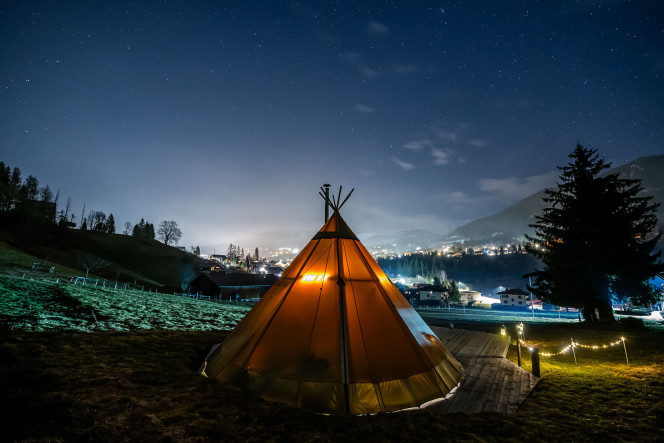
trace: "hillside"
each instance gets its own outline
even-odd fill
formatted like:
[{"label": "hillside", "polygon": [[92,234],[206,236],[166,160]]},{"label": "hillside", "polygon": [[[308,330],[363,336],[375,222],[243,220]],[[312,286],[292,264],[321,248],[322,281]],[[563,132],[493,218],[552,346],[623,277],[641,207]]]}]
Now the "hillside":
[{"label": "hillside", "polygon": [[[533,230],[528,225],[534,222],[535,216],[541,212],[545,205],[542,199],[544,195],[544,189],[495,214],[469,223],[454,230],[445,237],[445,242],[464,241],[475,243],[494,242],[498,244],[505,244],[524,239],[524,234],[532,234]],[[654,196],[653,201],[661,204],[657,213],[659,222],[658,226],[661,231],[664,226],[664,172],[664,155],[643,157],[628,164],[610,169],[607,173],[619,173],[628,177],[641,179],[645,195]]]},{"label": "hillside", "polygon": [[109,280],[133,283],[162,291],[171,291],[179,287],[179,274],[182,266],[191,264],[198,265],[202,260],[190,254],[154,240],[118,234],[109,234],[71,229],[61,229],[53,228],[33,232],[28,241],[8,231],[0,231],[0,239],[6,242],[5,248],[11,247],[37,258],[38,262],[46,262],[57,267],[64,267],[78,275],[86,275],[79,262],[81,257],[90,256],[99,257],[107,263],[104,267],[94,270],[90,273]]},{"label": "hillside", "polygon": [[373,235],[362,242],[366,247],[377,248],[387,248],[397,252],[410,251],[414,250],[418,247],[427,248],[438,240],[441,235],[420,229],[415,229],[411,230],[402,231],[393,235]]}]

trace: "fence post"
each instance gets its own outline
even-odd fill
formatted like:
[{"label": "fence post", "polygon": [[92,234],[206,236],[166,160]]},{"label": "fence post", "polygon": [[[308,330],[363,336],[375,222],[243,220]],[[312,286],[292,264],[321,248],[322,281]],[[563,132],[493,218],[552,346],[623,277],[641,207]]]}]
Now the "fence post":
[{"label": "fence post", "polygon": [[533,375],[539,378],[540,376],[540,366],[539,351],[537,348],[533,348],[531,356],[532,362],[532,371],[531,371]]},{"label": "fence post", "polygon": [[521,367],[521,346],[520,339],[521,338],[517,337],[517,352],[518,366]]},{"label": "fence post", "polygon": [[628,364],[629,366],[629,362],[627,353],[626,349],[625,338],[623,337],[621,337],[621,340],[623,344],[626,358],[626,364]]}]

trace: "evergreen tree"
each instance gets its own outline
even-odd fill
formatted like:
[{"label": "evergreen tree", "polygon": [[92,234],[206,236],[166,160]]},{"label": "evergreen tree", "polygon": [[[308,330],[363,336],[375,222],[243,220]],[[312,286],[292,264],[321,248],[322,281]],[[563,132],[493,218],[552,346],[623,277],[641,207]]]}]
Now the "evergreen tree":
[{"label": "evergreen tree", "polygon": [[254,255],[254,259],[255,261],[259,261],[259,250],[257,246],[255,249]]},{"label": "evergreen tree", "polygon": [[28,200],[35,200],[39,193],[39,182],[37,178],[31,175],[29,175],[26,179],[23,185],[22,190],[24,197]]},{"label": "evergreen tree", "polygon": [[10,207],[10,196],[11,172],[11,168],[3,163],[5,162],[0,162],[0,211],[7,211]]},{"label": "evergreen tree", "polygon": [[17,193],[20,189],[21,183],[21,172],[18,167],[14,167],[12,171],[10,182],[10,198],[15,198]]},{"label": "evergreen tree", "polygon": [[[154,225],[148,222],[141,218],[140,222],[133,226],[132,232],[132,236],[136,236],[145,238],[150,239],[154,239],[155,237]],[[127,224],[130,222],[126,222],[125,225],[125,230],[128,232]]]},{"label": "evergreen tree", "polygon": [[110,213],[106,221],[105,232],[110,234],[114,234],[116,232],[115,223],[114,217],[112,213]]},{"label": "evergreen tree", "polygon": [[145,222],[143,218],[141,218],[140,222],[133,227],[132,232],[132,236],[144,236],[145,224]]},{"label": "evergreen tree", "polygon": [[542,300],[558,305],[581,308],[587,321],[613,321],[612,300],[614,296],[620,300],[628,297],[641,303],[652,301],[652,292],[645,282],[664,268],[659,259],[660,253],[652,253],[661,233],[653,233],[657,220],[655,214],[658,205],[650,203],[651,197],[640,196],[642,189],[640,180],[622,178],[617,174],[602,173],[611,166],[597,156],[596,151],[578,145],[569,157],[574,161],[562,168],[557,189],[547,190],[543,201],[550,204],[531,226],[535,229],[535,237],[527,237],[531,241],[525,248],[543,262],[544,268],[527,275],[536,277],[534,283],[529,289]]},{"label": "evergreen tree", "polygon": [[145,236],[146,238],[154,240],[155,238],[155,234],[154,225],[151,223],[146,223],[145,230]]}]

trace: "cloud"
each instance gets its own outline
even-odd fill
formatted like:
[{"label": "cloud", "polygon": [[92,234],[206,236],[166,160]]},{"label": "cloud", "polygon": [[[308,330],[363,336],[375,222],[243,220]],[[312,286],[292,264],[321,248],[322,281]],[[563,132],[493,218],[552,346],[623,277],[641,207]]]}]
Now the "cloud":
[{"label": "cloud", "polygon": [[375,36],[381,36],[379,37],[385,36],[389,34],[389,27],[381,23],[373,21],[370,21],[367,25],[367,31],[371,34]]},{"label": "cloud", "polygon": [[438,138],[442,141],[456,142],[459,138],[459,136],[457,132],[449,130],[433,127],[432,129],[434,133],[438,136]]},{"label": "cloud", "polygon": [[414,164],[403,161],[395,157],[392,157],[392,160],[399,166],[406,171],[408,171],[412,170],[415,166]]},{"label": "cloud", "polygon": [[378,76],[379,72],[373,69],[365,67],[361,67],[363,68],[360,68],[360,71],[363,76],[367,78],[374,78]]},{"label": "cloud", "polygon": [[552,186],[558,176],[557,172],[552,171],[548,173],[519,179],[518,177],[509,177],[501,179],[487,178],[479,179],[479,185],[481,190],[495,194],[511,200],[524,198],[547,187]]},{"label": "cloud", "polygon": [[470,139],[468,143],[473,146],[475,146],[481,148],[486,146],[489,144],[489,140],[486,138],[482,138],[484,139]]},{"label": "cloud", "polygon": [[433,147],[433,141],[429,139],[423,139],[419,140],[415,140],[408,142],[402,146],[408,149],[416,152],[421,150],[424,147]]},{"label": "cloud", "polygon": [[445,165],[449,164],[451,160],[451,156],[453,155],[452,151],[435,148],[434,147],[431,151],[432,156],[434,160],[434,165]]},{"label": "cloud", "polygon": [[357,112],[367,114],[376,112],[375,111],[375,109],[369,106],[364,105],[360,104],[356,104],[354,107]]}]

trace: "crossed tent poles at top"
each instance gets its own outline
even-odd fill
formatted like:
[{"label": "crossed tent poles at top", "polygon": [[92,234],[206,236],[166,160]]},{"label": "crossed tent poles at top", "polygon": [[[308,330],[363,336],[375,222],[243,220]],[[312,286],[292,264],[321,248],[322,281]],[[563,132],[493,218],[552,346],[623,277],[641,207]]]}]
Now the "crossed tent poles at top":
[{"label": "crossed tent poles at top", "polygon": [[320,188],[321,192],[319,194],[333,210],[338,212],[343,206],[347,201],[355,189],[353,187],[343,201],[341,201],[342,191],[342,187],[340,185],[338,195],[335,200],[335,196],[333,195],[330,197],[327,196],[323,187]]}]

